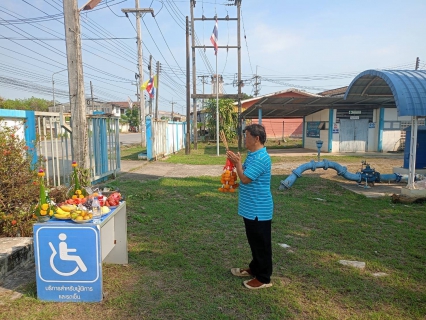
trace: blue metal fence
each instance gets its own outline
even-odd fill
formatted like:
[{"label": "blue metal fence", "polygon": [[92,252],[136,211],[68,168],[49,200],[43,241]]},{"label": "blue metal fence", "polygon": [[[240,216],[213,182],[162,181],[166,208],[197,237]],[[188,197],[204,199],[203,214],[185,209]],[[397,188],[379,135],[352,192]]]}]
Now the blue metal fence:
[{"label": "blue metal fence", "polygon": [[[46,173],[46,184],[50,186],[66,185],[70,184],[71,163],[73,159],[72,131],[63,114],[51,112],[40,112],[17,110],[10,110],[0,109],[0,118],[7,122],[7,125],[14,125],[23,127],[25,133],[22,138],[25,139],[27,145],[32,153],[32,163],[36,164],[38,160],[44,161],[44,166]],[[119,118],[105,115],[92,115],[87,117],[89,141],[89,152],[90,174],[92,184],[105,179],[111,175],[115,176],[120,170]]]},{"label": "blue metal fence", "polygon": [[148,160],[155,160],[174,153],[184,148],[185,148],[186,122],[178,122],[163,120],[157,120],[147,117],[146,120],[147,154]]}]

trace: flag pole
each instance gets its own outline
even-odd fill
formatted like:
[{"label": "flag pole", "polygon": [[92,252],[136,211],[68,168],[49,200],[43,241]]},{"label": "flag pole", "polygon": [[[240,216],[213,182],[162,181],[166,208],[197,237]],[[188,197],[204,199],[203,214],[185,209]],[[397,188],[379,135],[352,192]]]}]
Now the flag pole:
[{"label": "flag pole", "polygon": [[219,156],[219,97],[218,99],[219,91],[219,78],[217,72],[217,62],[218,58],[217,57],[217,52],[216,54],[216,128],[217,146],[217,156]]}]

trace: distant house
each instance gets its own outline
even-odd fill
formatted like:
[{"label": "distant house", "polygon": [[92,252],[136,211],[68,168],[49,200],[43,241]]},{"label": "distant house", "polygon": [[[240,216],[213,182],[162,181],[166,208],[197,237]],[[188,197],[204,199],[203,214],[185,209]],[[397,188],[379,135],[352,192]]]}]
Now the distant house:
[{"label": "distant house", "polygon": [[[93,114],[93,112],[101,112],[112,115],[116,116],[120,116],[124,114],[129,107],[129,103],[127,101],[123,102],[101,102],[95,101],[92,106],[90,99],[86,105],[86,113],[89,115]],[[71,113],[70,103],[64,103],[62,104],[57,104],[54,106],[49,107],[49,112],[60,112],[62,107],[63,113]]]}]

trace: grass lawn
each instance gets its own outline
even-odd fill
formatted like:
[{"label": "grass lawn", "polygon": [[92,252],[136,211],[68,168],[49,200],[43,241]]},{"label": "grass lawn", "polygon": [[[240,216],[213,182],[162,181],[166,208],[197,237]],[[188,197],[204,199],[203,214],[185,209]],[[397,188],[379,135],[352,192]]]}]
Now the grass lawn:
[{"label": "grass lawn", "polygon": [[[35,284],[28,286],[24,298],[3,304],[0,319],[419,319],[426,319],[426,224],[424,204],[392,204],[389,198],[367,198],[344,189],[332,181],[309,176],[299,180],[289,191],[278,191],[277,187],[282,179],[282,175],[273,177],[272,186],[275,207],[273,223],[273,288],[250,292],[242,286],[242,278],[232,277],[230,267],[246,267],[250,260],[250,254],[244,231],[242,218],[237,215],[237,194],[218,193],[219,177],[198,177],[179,179],[166,178],[154,181],[113,181],[127,197],[129,266],[103,265],[105,299],[101,304],[49,303],[37,301]],[[366,262],[366,268],[361,270],[339,264],[338,260],[353,260]],[[386,273],[381,277],[373,276],[379,272]],[[290,248],[283,248],[279,244],[288,244]]]}]

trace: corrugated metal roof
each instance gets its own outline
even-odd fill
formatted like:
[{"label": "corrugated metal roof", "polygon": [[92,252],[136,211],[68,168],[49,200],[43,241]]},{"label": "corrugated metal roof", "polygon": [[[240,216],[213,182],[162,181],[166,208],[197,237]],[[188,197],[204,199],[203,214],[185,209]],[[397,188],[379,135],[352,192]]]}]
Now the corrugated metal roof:
[{"label": "corrugated metal roof", "polygon": [[[308,92],[294,88],[290,88],[288,89],[279,91],[267,94],[260,96],[255,97],[247,99],[241,101],[242,104],[248,103],[248,102],[260,100],[266,97],[272,97],[276,96],[280,94],[289,93],[294,92],[292,93],[296,93],[309,97],[319,97],[320,95]],[[233,104],[238,106],[238,102],[234,102]]]},{"label": "corrugated metal roof", "polygon": [[426,116],[426,70],[366,70],[355,77],[349,86],[345,94],[344,99],[349,99],[357,97],[371,97],[394,98],[399,116]]},{"label": "corrugated metal roof", "polygon": [[345,100],[343,97],[267,97],[260,100],[259,102],[248,108],[240,115],[247,119],[257,119],[259,115],[259,109],[262,109],[262,118],[268,119],[279,118],[298,118],[306,116],[325,109],[341,109],[348,110],[355,109],[360,110],[373,109],[381,107],[391,108],[395,108],[393,97],[359,97],[352,97]]}]

